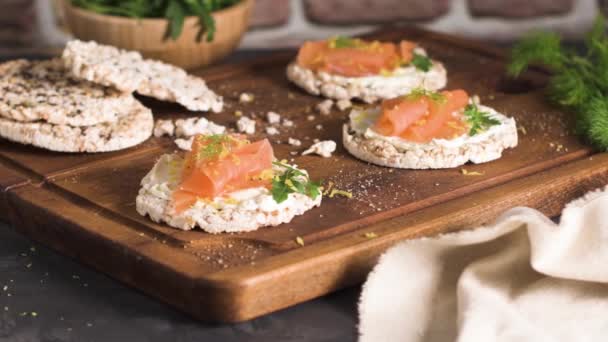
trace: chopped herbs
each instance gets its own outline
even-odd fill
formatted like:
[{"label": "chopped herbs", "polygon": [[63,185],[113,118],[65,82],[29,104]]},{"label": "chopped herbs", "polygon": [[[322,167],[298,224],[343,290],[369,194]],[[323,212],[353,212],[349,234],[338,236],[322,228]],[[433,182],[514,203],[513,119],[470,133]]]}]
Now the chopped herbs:
[{"label": "chopped herbs", "polygon": [[445,103],[447,100],[445,95],[439,92],[438,92],[427,90],[423,88],[414,88],[409,94],[405,96],[406,99],[411,100],[417,100],[423,97],[426,97],[437,103]]},{"label": "chopped herbs", "polygon": [[608,76],[608,36],[606,35],[605,18],[600,14],[585,42],[585,53],[579,53],[562,45],[559,35],[552,33],[537,32],[527,36],[513,48],[508,73],[514,77],[518,77],[530,64],[537,63],[544,65],[553,71],[553,76],[549,79],[548,96],[550,100],[573,111],[576,115],[576,128],[579,134],[583,135],[594,145],[602,150],[608,150]]},{"label": "chopped herbs", "polygon": [[290,166],[284,163],[278,162],[274,162],[273,164],[286,169],[284,173],[280,175],[277,175],[273,178],[271,191],[273,198],[277,203],[281,203],[285,201],[291,193],[300,193],[308,196],[313,199],[316,199],[320,194],[321,190],[321,186],[319,183],[311,181],[305,173]]},{"label": "chopped herbs", "polygon": [[189,16],[195,16],[199,17],[200,29],[196,39],[200,41],[204,35],[207,41],[212,41],[216,30],[215,23],[211,13],[231,6],[239,2],[241,0],[155,0],[153,1],[145,0],[71,0],[71,3],[75,6],[98,13],[103,14],[137,18],[166,18],[168,21],[168,25],[165,38],[171,38],[175,40],[180,36],[183,30],[185,18]]},{"label": "chopped herbs", "polygon": [[464,115],[466,120],[471,127],[469,133],[470,136],[473,136],[481,132],[487,130],[490,126],[498,125],[502,122],[494,118],[490,117],[489,113],[485,112],[479,110],[479,107],[475,104],[470,104],[465,107]]},{"label": "chopped herbs", "polygon": [[347,37],[343,36],[338,36],[331,38],[329,41],[329,47],[332,48],[353,48],[357,47],[361,45],[361,40]]},{"label": "chopped herbs", "polygon": [[217,135],[202,136],[198,136],[197,139],[204,139],[205,144],[198,152],[198,158],[204,160],[211,160],[219,157],[230,152],[232,145],[234,139],[228,135],[222,134],[215,134]]},{"label": "chopped herbs", "polygon": [[412,61],[409,63],[416,67],[416,69],[426,72],[427,72],[431,69],[432,65],[432,61],[429,57],[419,54],[414,53]]}]

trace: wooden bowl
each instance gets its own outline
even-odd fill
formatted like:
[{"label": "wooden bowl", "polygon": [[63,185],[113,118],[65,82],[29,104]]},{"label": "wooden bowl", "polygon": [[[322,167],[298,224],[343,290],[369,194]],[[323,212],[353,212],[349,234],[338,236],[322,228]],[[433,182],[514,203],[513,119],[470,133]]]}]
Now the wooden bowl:
[{"label": "wooden bowl", "polygon": [[207,65],[226,56],[236,48],[248,27],[249,16],[254,0],[244,0],[232,6],[213,13],[217,28],[214,39],[211,43],[204,40],[197,42],[196,37],[200,27],[198,17],[186,17],[182,34],[177,40],[164,39],[167,28],[167,20],[161,18],[139,19],[99,14],[73,6],[69,0],[63,0],[63,10],[68,30],[78,39],[87,41],[91,40],[125,49],[138,51],[148,58],[158,59],[188,69],[192,69]]}]

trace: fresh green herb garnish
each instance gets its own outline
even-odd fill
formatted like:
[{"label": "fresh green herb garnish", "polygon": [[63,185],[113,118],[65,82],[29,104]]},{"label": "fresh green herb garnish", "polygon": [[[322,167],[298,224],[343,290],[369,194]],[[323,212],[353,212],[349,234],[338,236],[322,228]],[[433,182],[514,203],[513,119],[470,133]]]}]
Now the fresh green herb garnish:
[{"label": "fresh green herb garnish", "polygon": [[231,149],[231,145],[232,139],[230,136],[223,134],[215,134],[217,135],[202,136],[196,137],[199,139],[203,139],[208,143],[198,152],[198,158],[204,160],[211,160],[216,158],[227,152]]},{"label": "fresh green herb garnish", "polygon": [[343,36],[338,36],[331,38],[329,41],[329,47],[332,48],[352,48],[357,47],[361,45],[361,41],[358,39],[351,38]]},{"label": "fresh green herb garnish", "polygon": [[301,171],[283,163],[277,162],[273,162],[273,164],[287,169],[282,175],[278,175],[273,178],[271,192],[274,200],[278,203],[285,201],[291,193],[299,193],[304,194],[313,199],[316,199],[320,194],[320,183],[311,181],[307,175]]},{"label": "fresh green herb garnish", "polygon": [[432,61],[429,57],[419,54],[414,53],[412,61],[410,63],[416,67],[416,69],[426,72],[427,72],[431,69],[432,65]]},{"label": "fresh green herb garnish", "polygon": [[470,136],[473,136],[481,132],[486,130],[490,127],[495,125],[499,125],[501,122],[498,120],[489,116],[489,113],[480,111],[476,104],[470,104],[465,107],[464,115],[466,120],[471,127],[469,133]]},{"label": "fresh green herb garnish", "polygon": [[548,96],[550,100],[575,112],[577,121],[576,127],[579,134],[583,135],[594,145],[603,150],[608,149],[608,38],[606,34],[605,17],[599,15],[585,42],[585,53],[582,54],[561,45],[561,38],[557,34],[537,32],[526,37],[513,48],[508,73],[514,77],[518,77],[530,64],[537,63],[544,65],[553,71],[548,86]]},{"label": "fresh green herb garnish", "polygon": [[203,35],[206,35],[206,41],[212,41],[216,30],[215,23],[211,13],[218,10],[229,7],[239,2],[241,0],[70,0],[73,5],[95,12],[103,14],[137,18],[166,18],[169,22],[165,37],[175,40],[181,35],[184,25],[184,21],[187,16],[198,16],[201,28],[197,36],[198,41],[202,40]]},{"label": "fresh green herb garnish", "polygon": [[409,94],[404,97],[409,100],[417,100],[423,97],[427,97],[433,101],[439,103],[445,103],[447,100],[444,94],[443,94],[439,92],[427,90],[423,88],[414,88]]}]

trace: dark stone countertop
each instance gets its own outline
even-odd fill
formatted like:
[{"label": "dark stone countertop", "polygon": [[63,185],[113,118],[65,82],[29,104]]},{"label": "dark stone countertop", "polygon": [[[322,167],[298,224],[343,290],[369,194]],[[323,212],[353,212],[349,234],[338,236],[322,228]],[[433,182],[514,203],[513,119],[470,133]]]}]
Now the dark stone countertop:
[{"label": "dark stone countertop", "polygon": [[356,288],[349,289],[244,323],[235,324],[213,325],[199,322],[158,301],[27,239],[8,226],[0,223],[0,342],[121,341],[139,342],[194,341],[280,341],[289,342],[320,341],[354,341],[356,337],[356,305],[360,290]]}]

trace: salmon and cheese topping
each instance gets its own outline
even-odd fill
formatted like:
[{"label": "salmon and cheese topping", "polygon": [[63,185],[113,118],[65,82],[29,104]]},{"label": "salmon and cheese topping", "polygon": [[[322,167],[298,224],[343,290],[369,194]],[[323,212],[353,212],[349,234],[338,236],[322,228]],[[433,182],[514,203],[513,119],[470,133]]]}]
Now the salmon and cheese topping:
[{"label": "salmon and cheese topping", "polygon": [[194,137],[190,151],[184,154],[171,154],[162,156],[154,167],[142,181],[142,187],[136,201],[138,212],[143,215],[148,215],[156,222],[165,222],[172,226],[187,230],[197,226],[210,233],[245,231],[253,230],[263,226],[276,225],[287,222],[315,206],[320,205],[321,199],[320,185],[310,179],[306,172],[283,162],[276,161],[272,147],[267,139],[251,142],[239,135],[218,134],[220,135],[199,135]]},{"label": "salmon and cheese topping", "polygon": [[442,64],[429,58],[424,49],[414,42],[403,40],[398,43],[373,41],[343,37],[335,37],[327,40],[305,42],[299,50],[296,60],[288,66],[287,75],[289,79],[310,93],[340,100],[356,98],[368,102],[405,95],[418,86],[432,91],[443,88],[446,83],[446,71]]},{"label": "salmon and cheese topping", "polygon": [[371,41],[342,37],[336,37],[325,41],[312,41],[304,43],[300,49],[297,58],[298,65],[305,68],[316,71],[323,71],[331,74],[352,77],[357,77],[389,74],[400,67],[412,65],[421,71],[429,71],[432,64],[431,60],[412,42],[404,40],[397,44],[389,42]]},{"label": "salmon and cheese topping", "polygon": [[407,168],[439,168],[460,166],[468,161],[479,163],[499,158],[503,150],[517,145],[517,131],[515,121],[497,112],[493,109],[480,104],[477,97],[471,97],[463,90],[455,90],[438,92],[416,89],[407,95],[385,100],[378,106],[366,109],[356,108],[351,111],[348,124],[344,128],[343,142],[348,151],[360,159],[387,166]]}]

